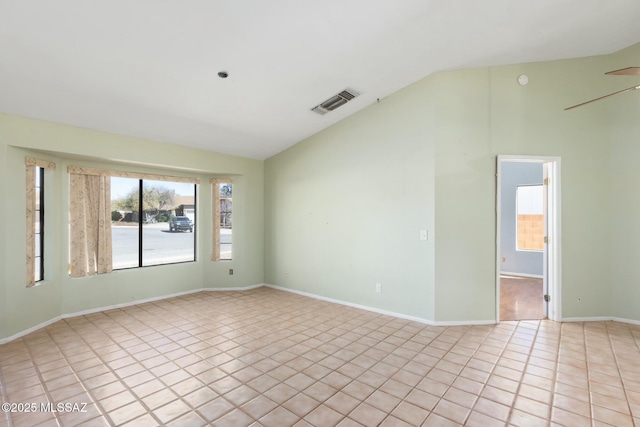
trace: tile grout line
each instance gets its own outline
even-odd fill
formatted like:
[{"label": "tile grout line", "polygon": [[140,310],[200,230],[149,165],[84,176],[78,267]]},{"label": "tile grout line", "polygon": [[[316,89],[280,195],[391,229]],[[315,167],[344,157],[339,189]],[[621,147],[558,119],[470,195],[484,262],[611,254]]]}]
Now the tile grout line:
[{"label": "tile grout line", "polygon": [[[8,400],[8,396],[5,385],[5,381],[2,367],[0,365],[0,395],[2,396],[2,400],[0,404],[4,404],[9,403]],[[3,410],[4,416],[6,420],[7,423],[7,427],[13,427],[13,425],[11,417],[9,412]]]},{"label": "tile grout line", "polygon": [[[90,419],[49,414],[48,423],[67,426],[87,422],[114,426],[121,423],[185,423],[196,418],[203,423],[256,422],[278,410],[264,424],[275,421],[277,415],[295,416],[300,425],[326,415],[347,423],[374,419],[383,425],[400,419],[415,420],[424,415],[423,423],[457,419],[462,423],[532,421],[546,411],[548,426],[557,408],[560,423],[571,415],[589,416],[591,425],[599,425],[593,414],[608,417],[608,395],[625,399],[633,425],[640,425],[633,414],[640,384],[640,369],[634,364],[640,349],[640,328],[609,322],[566,324],[521,321],[492,326],[430,326],[385,315],[365,316],[358,309],[332,310],[330,305],[307,304],[305,299],[274,298],[270,293],[252,292],[244,297],[227,298],[221,293],[210,299],[200,295],[181,297],[168,304],[156,303],[83,316],[46,327],[43,334],[32,334],[9,346],[0,365],[0,395],[8,400],[7,390],[26,396],[20,389],[38,384],[27,392],[48,399],[86,396],[94,402]],[[354,382],[368,388],[354,389],[347,402],[334,408],[326,403]],[[275,402],[261,391],[280,385],[288,386]],[[614,375],[617,370],[625,397],[615,388],[597,389],[600,384],[619,387]],[[623,414],[625,402],[611,401],[616,414]],[[380,390],[399,400],[395,403],[384,400],[385,394],[372,395]],[[382,412],[370,417],[363,402]],[[257,357],[266,362],[253,370],[242,371],[253,366]],[[0,418],[0,426],[16,426],[9,413],[7,424]],[[261,384],[249,382],[263,375],[266,381]],[[323,385],[308,394],[304,392],[314,384]],[[312,403],[305,397],[315,395],[321,399]],[[106,412],[100,402],[117,408]],[[122,409],[133,402],[126,418]],[[219,400],[223,407],[206,406]],[[288,415],[284,405],[297,410]],[[168,393],[148,398],[160,390]],[[21,416],[17,424],[31,421]],[[188,396],[199,389],[205,394]],[[438,414],[432,411],[444,401]],[[252,407],[241,407],[257,399]],[[216,381],[227,379],[214,388]]]},{"label": "tile grout line", "polygon": [[[260,391],[254,388],[250,385],[246,384],[242,381],[238,380],[233,374],[238,371],[228,372],[222,369],[220,370],[226,375],[222,379],[226,377],[230,377],[240,382],[242,384],[230,390],[223,394],[218,393],[214,389],[213,391],[218,397],[222,399],[235,409],[239,411],[253,419],[255,418],[247,413],[240,407],[243,405],[253,400],[253,399],[238,405],[234,402],[228,400],[225,395],[238,389],[243,385],[254,391],[259,395],[263,395],[270,390],[271,390],[281,383],[288,386],[285,381],[281,381],[274,377],[269,374],[270,371],[264,372],[260,370],[261,374],[260,376],[266,375],[279,383],[277,383],[263,392]],[[295,343],[275,353],[268,355],[260,353],[260,349],[252,350],[251,349],[250,353],[258,353],[263,358],[260,360],[272,360],[280,366],[286,366],[287,362],[279,362],[273,359],[272,356],[281,352],[286,351],[291,348],[302,343]],[[290,398],[281,403],[273,402],[277,405],[274,409],[265,414],[261,416],[261,418],[276,410],[278,407],[283,407],[284,403],[285,403],[292,399]],[[228,354],[228,350],[221,350],[221,354],[223,353],[228,356],[232,358],[232,359],[224,363],[230,362],[232,360],[239,360],[239,358]],[[244,345],[236,341],[231,338],[228,338],[227,341],[233,341],[237,346],[230,350],[232,350],[238,347],[244,347]],[[220,365],[211,363],[206,359],[202,359],[211,364],[213,368],[220,369]],[[233,412],[233,409],[221,414],[220,418],[225,416]],[[245,333],[245,335],[250,335],[254,340],[261,338],[253,336],[249,333]],[[297,391],[296,395],[302,393],[304,391],[295,389]],[[288,338],[286,337],[276,341],[276,343]],[[304,334],[308,337],[305,341],[314,338]],[[322,360],[326,359],[327,357],[332,356],[327,354]],[[199,413],[197,408],[193,408],[195,412]],[[219,333],[218,336],[224,336],[224,333]],[[212,388],[207,385],[204,386],[210,389]],[[318,382],[322,380],[319,379],[314,382]],[[267,345],[260,348],[269,347]],[[305,356],[299,355],[297,357],[303,357]],[[323,402],[318,402],[319,404],[323,404]],[[302,419],[305,417],[300,417],[298,418]],[[272,401],[272,399],[266,398]],[[313,363],[318,363],[318,361]],[[323,379],[326,375],[322,377]],[[327,398],[325,401],[329,399]]]},{"label": "tile grout line", "polygon": [[[481,345],[477,345],[479,346],[474,350],[472,354],[467,361],[463,366],[463,367],[460,371],[460,373],[456,374],[456,378],[460,378],[460,374],[464,369],[464,368],[468,366],[469,362],[473,357],[480,349]],[[439,403],[443,400],[448,401],[447,399],[444,399],[444,395],[453,387],[454,380],[451,384],[447,386],[446,390],[438,400],[436,404],[432,407],[435,409]],[[469,410],[469,414],[465,418],[464,423],[466,424],[473,410],[478,399],[477,395],[472,406]],[[486,333],[482,341],[483,342],[488,337],[489,333]],[[442,417],[451,421],[456,423],[456,421],[450,419],[443,416]],[[464,335],[456,342],[457,345],[460,341]],[[511,337],[513,332],[517,328],[514,328],[512,332],[509,336]],[[451,351],[449,350],[446,352],[448,353]],[[505,347],[507,342],[505,341]],[[430,411],[430,414],[434,412]],[[451,402],[454,403],[456,402]]]},{"label": "tile grout line", "polygon": [[[512,340],[516,332],[522,323],[522,321],[518,321],[518,322],[514,327],[508,339],[505,343],[500,353],[489,374],[489,378],[494,372],[498,366],[498,361],[502,358],[506,348]],[[508,424],[513,412],[516,399],[518,395],[518,392],[522,383],[522,378],[524,375],[524,369],[522,375],[518,383],[518,387],[514,393],[514,400],[510,406],[509,411],[507,418],[504,422]],[[484,383],[482,388],[476,399],[472,408],[469,414],[465,420],[465,424],[468,420],[482,393],[486,388],[488,384],[488,381]],[[537,336],[539,325],[537,326],[535,336]],[[530,356],[530,352],[527,358],[527,364]],[[525,369],[527,365],[525,362]],[[532,343],[533,346],[533,340]]]},{"label": "tile grout line", "polygon": [[[638,340],[631,329],[631,326],[627,326],[629,330],[631,337],[635,345],[637,351],[640,352],[640,344],[638,341]],[[635,427],[636,423],[636,417],[634,417],[633,410],[631,410],[632,421],[633,421]],[[624,386],[624,381],[623,384]]]},{"label": "tile grout line", "polygon": [[[394,406],[392,410],[388,411],[387,415],[382,419],[378,425],[382,424],[385,420],[392,416],[391,414],[403,401],[404,403],[404,398],[399,398],[400,401]],[[430,341],[430,343],[424,346],[423,350],[440,337],[448,330],[449,330],[449,327],[444,327],[442,331],[435,337]],[[434,366],[430,367],[429,371],[423,375],[423,378],[426,378],[428,374],[429,373],[435,368],[435,364]],[[411,359],[404,364],[403,367],[399,368],[398,371],[402,369],[410,363],[413,359]],[[460,342],[460,341],[464,335],[462,335],[452,346],[452,348],[456,344]],[[378,389],[388,382],[388,381],[392,379],[393,378],[390,378],[382,384]],[[439,398],[437,403],[433,406],[434,409],[442,398]],[[412,334],[412,338],[418,335],[418,333]],[[426,418],[433,412],[430,409],[429,414]],[[412,390],[416,388],[417,387],[413,386]],[[446,352],[449,353],[450,349]],[[410,339],[406,340],[410,342]],[[450,385],[447,389],[447,391],[450,387]],[[352,412],[355,411],[356,407]],[[361,402],[364,403],[364,400]],[[374,392],[372,394],[376,392],[374,390]],[[420,352],[417,353],[420,354]]]},{"label": "tile grout line", "polygon": [[[435,341],[440,337],[444,335],[445,333],[449,328],[447,327],[445,327],[439,334],[432,338],[429,344],[424,345],[423,349],[422,350],[426,349],[429,345]],[[392,410],[388,411],[388,412],[384,418],[382,419],[378,425],[379,425],[392,415],[390,414],[405,400],[402,398],[397,398],[401,401],[394,406]],[[398,369],[396,372],[396,373],[404,368],[412,359],[410,360],[409,360],[399,368]],[[376,389],[376,391],[385,384],[392,379],[392,376],[389,378]],[[426,377],[430,371],[431,372],[435,367],[435,365],[431,367],[430,367],[429,371],[424,375],[423,374],[423,378],[427,378]],[[415,333],[412,336],[412,338],[418,335],[419,334]],[[457,341],[456,339],[456,343],[458,343],[461,338],[460,337]],[[366,398],[365,399],[360,403],[365,403]],[[359,404],[352,412],[360,406]],[[370,397],[375,391],[368,396],[367,397]],[[409,339],[404,342],[410,341],[410,339]],[[383,340],[380,340],[380,342],[383,342]],[[394,352],[392,352],[388,354],[392,354]],[[412,387],[412,389],[415,389],[415,387]],[[391,323],[393,321],[392,319]],[[382,360],[379,361],[382,362]],[[429,411],[430,413],[432,412],[430,411]],[[399,345],[398,348],[400,347]]]},{"label": "tile grout line", "polygon": [[[519,396],[520,398],[520,392],[527,367],[528,368],[531,357],[531,352],[533,351],[533,347],[539,333],[540,321],[538,321],[535,333],[531,341],[531,346],[527,355],[527,356],[524,368],[522,371],[522,375],[519,381],[515,392],[515,396],[514,403],[511,408],[510,415],[511,416],[515,408],[515,403]],[[550,423],[550,418],[547,418],[547,425],[551,424]],[[536,416],[533,413],[532,415]]]},{"label": "tile grout line", "polygon": [[585,359],[586,371],[587,389],[589,401],[589,405],[590,417],[591,424],[595,426],[595,421],[594,414],[592,393],[591,389],[590,370],[589,368],[590,364],[588,354],[588,348],[587,330],[586,323],[582,321],[582,329],[584,348]]},{"label": "tile grout line", "polygon": [[[622,374],[618,356],[617,356],[613,340],[613,338],[609,332],[609,325],[605,322],[605,328],[607,332],[608,339],[616,365],[619,377],[622,385],[622,389],[624,394],[632,424],[635,427],[636,425],[635,420],[633,416],[633,411],[629,402],[629,396],[627,392],[627,387],[625,387],[625,382],[624,377]],[[628,326],[626,326],[626,330],[630,333],[630,330]]]},{"label": "tile grout line", "polygon": [[[101,416],[111,424],[106,412],[105,409],[98,406],[98,402],[90,391],[86,387],[83,381],[78,375],[78,372],[68,360],[67,356],[51,333],[50,328],[45,328],[45,331],[60,353],[78,381],[81,384],[82,388],[93,401],[99,415],[100,416],[89,419],[95,419]],[[91,351],[101,362],[104,366],[104,362],[87,342],[83,338],[80,334],[78,334],[66,320],[62,320],[67,327],[71,330],[76,338],[81,340],[83,344],[87,345],[91,350]]]},{"label": "tile grout line", "polygon": [[[363,398],[357,398],[361,401],[355,408],[345,415],[340,414],[345,418],[349,418],[349,415],[355,411],[358,407],[365,403],[366,399],[368,398],[383,385],[387,383],[392,378],[388,378],[385,382],[376,388],[372,387],[375,390]],[[325,404],[328,400],[350,384],[357,380],[359,377],[357,378],[351,378],[351,380],[340,389],[336,389],[336,393],[334,393],[323,400],[325,401],[320,402],[318,407]],[[351,361],[343,361],[345,360],[333,355],[336,353],[328,354],[324,353],[327,355],[321,359],[314,361],[314,364],[317,364],[326,359],[330,357],[335,357],[339,359],[344,362],[342,366],[346,365],[347,363],[351,363]],[[361,338],[368,336],[373,332],[378,331],[382,327],[386,326],[391,323],[397,320],[395,319],[391,319],[385,323],[379,325],[377,329],[373,329],[366,335],[362,335]],[[334,387],[321,380],[331,374],[327,372],[327,374],[317,379],[314,378],[314,384],[320,382],[328,386],[333,388]],[[431,339],[430,344],[446,332],[448,328],[444,328],[440,333]],[[323,333],[319,334],[320,335],[324,334],[336,327],[323,322],[322,324],[326,325],[329,329],[325,330]],[[278,404],[278,407],[283,407],[284,404],[294,398],[296,396],[292,396],[281,404]],[[304,390],[308,389],[311,385],[302,390],[295,390],[297,391],[296,395],[301,394],[305,394]],[[414,337],[418,335],[417,331],[410,337],[412,338],[405,339],[405,343],[409,341]],[[311,411],[303,417],[299,417],[302,421],[310,413],[314,411],[317,407]],[[280,381],[276,378],[272,377],[281,384],[286,384],[286,381]],[[381,421],[383,421],[390,416],[390,412],[394,411],[392,410],[387,413],[387,416]],[[404,400],[400,398],[400,402],[393,408],[395,409]],[[330,341],[322,340],[323,344],[330,344]],[[285,351],[290,348],[298,344],[295,344],[282,350]],[[236,408],[242,411],[242,409],[236,405],[232,403]],[[394,334],[389,334],[385,332],[387,338]],[[408,360],[403,366],[403,367],[407,365],[411,360]],[[396,372],[401,370],[403,368],[399,366]],[[377,360],[377,362],[387,363],[382,360]],[[387,352],[387,356],[392,354],[394,352]],[[355,354],[362,355],[367,351]],[[331,372],[337,372],[337,369],[332,369]],[[380,342],[384,342],[384,338],[377,341]],[[401,330],[403,328],[396,328],[395,331]],[[271,412],[275,411],[277,408],[276,406]],[[407,324],[411,324],[411,321],[407,321]],[[268,372],[264,372],[265,375],[269,375]],[[255,391],[261,394],[259,391],[252,388]],[[265,357],[271,359],[270,355]],[[282,366],[286,366],[286,363],[280,365]],[[429,344],[423,346],[426,348]],[[397,346],[396,349],[401,347],[402,346]],[[304,357],[302,354],[298,357]],[[369,371],[369,369],[366,369],[365,372]],[[318,335],[315,335],[313,338],[317,337]],[[337,335],[334,339],[339,337]],[[382,317],[382,315],[376,317]],[[270,390],[276,386],[273,387],[268,390]],[[268,415],[269,413],[262,416]],[[248,384],[247,386],[251,388]],[[312,396],[311,398],[315,400]],[[425,328],[421,328],[421,330]]]},{"label": "tile grout line", "polygon": [[[358,398],[359,401],[360,399],[360,403],[353,409],[347,414],[341,414],[344,418],[348,418],[352,420],[349,416],[352,413],[365,402],[367,398],[371,397],[380,387],[388,382],[388,381],[393,378],[388,378],[385,382],[378,387],[376,388],[373,387],[368,384],[364,383],[364,384],[374,388],[374,391],[367,395],[363,398],[362,399]],[[326,398],[323,402],[317,402],[321,405],[325,405],[323,404],[330,399],[347,386],[357,380],[361,375],[357,378],[353,378],[340,389],[336,389],[336,393],[334,393],[330,396]],[[392,319],[377,327],[379,328],[373,329],[366,335],[362,335],[361,338],[366,337],[367,337],[373,332],[379,331],[380,328],[389,324],[396,320],[397,319]],[[331,354],[327,354],[327,356],[319,360],[314,362],[314,364],[316,364],[330,357],[337,357],[335,356],[333,356],[335,353]],[[386,417],[381,420],[381,422],[383,421],[390,416],[390,413],[402,402],[402,398],[401,400],[397,405],[396,404],[390,412],[389,410]],[[431,339],[430,343],[432,342],[442,335],[446,330],[446,327],[445,329],[432,339]],[[315,380],[314,384],[318,382],[322,382],[322,379],[327,377],[331,373],[327,373],[327,374],[316,380]],[[405,343],[409,341],[414,337],[418,335],[418,333],[414,333],[411,337],[411,338],[405,340]],[[299,391],[299,393],[303,393],[304,395],[304,390],[308,389],[311,385],[310,386],[305,388],[305,389]],[[364,352],[358,353],[356,353],[358,356],[363,355],[366,351],[362,351]],[[351,363],[351,361],[346,361],[342,366],[346,365],[347,363]],[[403,367],[407,365],[410,361],[409,359],[403,366]],[[394,334],[386,334],[388,335],[384,338],[387,338]],[[385,339],[381,339],[377,341],[382,343]],[[323,341],[323,344],[329,344],[329,342],[327,341]],[[387,352],[387,356],[392,354],[394,352]],[[333,369],[330,371],[334,372],[337,372],[337,369]],[[295,397],[294,395],[292,398],[282,403],[284,403],[285,403]],[[382,358],[381,360],[377,360],[378,363],[382,362]],[[336,328],[329,325],[326,326],[328,326],[332,328],[331,329]],[[396,370],[399,371],[403,368],[401,367]],[[304,420],[304,417],[298,417],[302,420]],[[328,384],[323,382],[323,383],[331,387],[333,387]],[[372,348],[370,345],[367,351]],[[371,369],[366,369],[365,372],[367,372]],[[379,315],[381,316],[377,316],[377,317],[381,317],[384,315]],[[408,321],[408,325],[412,322]],[[426,348],[428,344],[423,346]],[[343,360],[338,357],[337,358],[343,361],[345,360]],[[401,346],[396,347],[400,349]],[[326,322],[322,323],[326,325]],[[302,354],[300,357],[304,357]],[[402,329],[400,328],[395,331]],[[310,413],[314,411],[312,409],[312,411]],[[306,417],[308,414],[304,416]],[[282,406],[282,404],[281,405],[278,406]],[[311,348],[314,349],[316,348]],[[371,365],[374,366],[376,365]]]},{"label": "tile grout line", "polygon": [[556,347],[556,359],[555,368],[553,372],[553,390],[550,390],[549,403],[549,407],[548,418],[550,424],[552,422],[554,403],[556,395],[556,386],[558,383],[558,373],[560,370],[560,349],[562,342],[563,327],[561,323],[558,332],[558,344]]},{"label": "tile grout line", "polygon": [[[40,381],[41,386],[44,393],[49,403],[54,402],[46,385],[47,383],[44,379],[39,364],[33,363],[34,357],[33,352],[31,346],[28,341],[24,340],[23,341],[30,358],[32,364]],[[63,425],[62,421],[59,417],[57,412],[54,412],[54,418],[59,425]],[[59,349],[56,344],[56,350],[64,359],[66,364],[66,359]],[[79,380],[79,379],[74,372],[74,376]],[[51,338],[50,337],[47,332],[47,337]]]},{"label": "tile grout line", "polygon": [[[350,381],[339,389],[336,389],[336,393],[334,393],[330,396],[329,396],[321,402],[318,402],[319,406],[318,406],[311,411],[303,417],[297,416],[303,421],[305,417],[316,409],[321,405],[325,405],[325,403],[339,392],[350,384],[357,380],[358,380],[359,376],[358,378],[351,378]],[[349,415],[365,402],[367,398],[368,398],[374,393],[378,390],[392,378],[388,378],[384,383],[377,387],[369,386],[375,389],[371,393],[366,396],[362,398],[356,398],[360,401],[358,405],[346,415],[341,415],[345,418],[349,418]],[[343,362],[342,367],[348,363],[352,363],[353,359],[346,361],[336,356],[334,356],[335,352],[331,354],[326,354],[326,356],[321,359],[316,361],[312,361],[315,365],[326,359],[330,357],[335,357],[339,359]],[[371,329],[367,335],[361,335],[360,339],[361,338],[369,336],[373,332],[379,331],[379,329],[395,321],[397,319],[390,319],[384,323],[379,325],[376,329]],[[302,342],[304,342],[317,337],[318,335],[322,335],[338,327],[334,325],[332,326],[323,321],[323,324],[327,326],[328,329],[324,330],[324,332],[315,335]],[[423,346],[423,350],[425,348],[439,337],[443,335],[447,330],[449,328],[444,328],[443,330],[434,337],[433,337],[429,343]],[[320,382],[329,386],[334,387],[321,380],[327,377],[331,372],[330,372],[320,378],[316,379],[314,377],[314,384]],[[403,328],[395,328],[395,332],[391,333],[384,332],[387,338],[394,335],[394,333],[402,329]],[[405,339],[405,343],[409,341],[418,335],[418,332],[414,332],[410,338]],[[305,394],[304,391],[305,390],[312,386],[311,385],[302,390],[295,390],[297,391],[296,395],[301,394]],[[396,373],[401,370],[412,360],[408,360],[402,367],[397,367]],[[292,397],[281,404],[278,404],[278,407],[282,407],[285,403],[291,400],[291,399],[296,396],[292,396]],[[298,343],[290,346],[281,351],[284,351],[302,343]],[[382,421],[390,416],[393,409],[387,413],[385,417]],[[325,338],[322,342],[324,344],[330,344],[331,340],[327,341]],[[286,384],[286,381],[280,381],[273,377],[272,377],[280,383],[282,384]],[[367,352],[365,351],[359,353],[353,352],[359,356]],[[400,402],[393,408],[395,409],[403,401],[400,398]],[[393,354],[393,352],[386,352],[387,356]],[[263,394],[256,390],[250,386],[248,386],[258,393]],[[383,358],[379,360],[376,360],[376,362],[383,362]],[[236,405],[233,406],[242,411],[242,409]],[[367,373],[371,368],[364,368]],[[274,410],[278,408],[276,407],[271,411],[263,416],[267,415]],[[333,372],[337,372],[337,369],[332,369],[332,373]],[[383,342],[383,339],[378,339],[378,342]],[[264,375],[269,375],[269,373],[265,371]],[[375,317],[379,318],[384,317],[381,315]],[[407,324],[411,324],[413,322],[407,321]],[[396,349],[402,347],[400,344]],[[339,337],[340,336],[335,336],[334,339]],[[300,355],[299,357],[304,357],[304,355]],[[316,347],[311,347],[312,350]],[[270,355],[265,357],[270,358]],[[363,383],[367,386],[369,384]],[[361,317],[360,315],[356,317]],[[269,389],[270,391],[273,387]],[[423,330],[424,328],[419,329]],[[283,364],[286,365],[286,363]]]},{"label": "tile grout line", "polygon": [[[101,365],[108,369],[121,384],[127,389],[126,383],[125,385],[122,380],[114,371],[95,349],[93,345],[86,341],[83,335],[79,333],[75,328],[64,319],[63,321],[72,332],[86,345],[90,348],[95,358],[101,362]],[[112,426],[116,425],[111,419],[108,413],[96,397],[93,390],[87,389],[84,384],[85,379],[79,381],[87,393],[93,400],[95,405],[103,419]],[[92,320],[83,314],[82,319],[91,324],[95,328],[103,332]],[[78,371],[71,365],[69,365],[74,372],[75,375],[78,376]],[[119,406],[111,411],[121,408]],[[91,377],[86,379],[87,380],[94,377]],[[118,344],[113,342],[121,348]],[[109,395],[105,398],[111,397]],[[125,403],[122,407],[127,405]],[[66,361],[66,356],[64,356]],[[100,374],[96,376],[102,375]]]},{"label": "tile grout line", "polygon": [[[492,363],[493,367],[487,374],[487,380],[482,387],[475,397],[473,404],[469,410],[469,412],[465,418],[464,423],[466,424],[474,409],[475,408],[480,397],[487,385],[488,380],[495,370],[497,362],[504,352],[506,347],[513,336],[520,322],[518,324],[513,326],[512,330],[510,331],[509,336],[504,342],[503,346],[501,347],[500,354],[496,356],[496,363]],[[469,359],[470,361],[473,356],[478,352],[484,342],[489,336],[491,332],[488,332],[484,337],[480,345],[474,351],[472,355]],[[468,366],[469,361],[468,360],[464,367]],[[438,403],[444,399],[440,398],[438,401]],[[447,391],[452,387],[448,386]],[[437,402],[434,406],[434,408],[437,406]],[[459,377],[459,373],[457,376]],[[446,392],[442,395],[446,394]]]},{"label": "tile grout line", "polygon": [[[185,345],[181,344],[173,338],[171,336],[176,334],[167,334],[166,331],[176,329],[181,330],[177,334],[185,333],[201,342],[205,342],[202,339],[198,338],[193,334],[183,328],[184,324],[193,323],[197,324],[197,320],[191,320],[182,314],[174,313],[173,314],[188,323],[176,324],[170,321],[172,328],[165,329],[161,332],[159,331],[153,326],[137,318],[138,321],[142,323],[148,328],[161,335],[172,343],[176,344],[180,348],[199,358],[200,360],[184,366],[176,363],[177,368],[174,372],[181,370],[189,374],[189,377],[197,380],[197,375],[191,374],[186,368],[200,362],[204,362],[211,366],[211,369],[220,369],[218,364],[215,364],[209,360],[198,355],[194,352],[187,349]],[[199,409],[202,405],[196,408],[192,406],[189,402],[184,402],[183,398],[185,396],[176,395],[176,399],[163,403],[160,407],[165,406],[177,401],[180,401],[185,403],[188,407],[193,408],[191,412],[195,413],[203,419],[205,419]],[[171,385],[161,378],[160,376],[153,374],[155,378],[165,386],[165,390],[169,390],[173,392],[172,387],[183,382],[188,380],[189,378],[182,380],[175,384]],[[220,398],[234,407],[236,406],[221,394],[214,390],[207,384],[202,383],[203,388],[208,388],[218,396],[209,402]],[[137,398],[147,410],[147,414],[152,415],[154,419],[158,418],[154,415],[155,410],[150,410],[148,406],[144,402],[142,398]],[[158,318],[157,314],[148,310],[144,307],[140,307],[146,314]],[[174,422],[185,414],[178,414],[175,418],[168,420],[169,423]],[[140,339],[144,342],[137,332],[130,331],[137,339]],[[142,363],[135,358],[134,354],[130,353],[126,348],[124,350],[136,360],[136,363]],[[223,370],[222,369],[221,371],[225,373],[225,377],[215,380],[217,381],[232,375]],[[214,320],[210,317],[204,316],[200,313],[198,313],[198,317],[205,317],[210,320]],[[135,395],[137,394],[127,384],[127,388]],[[227,415],[231,410],[222,414],[219,418]],[[153,305],[158,309],[163,309],[157,304]],[[184,297],[178,297],[180,300],[187,301]],[[168,359],[170,362],[175,363],[174,359]],[[134,420],[140,417],[136,417],[131,421],[136,421]],[[163,425],[160,421],[158,425]],[[172,373],[168,373],[165,375],[169,375]],[[212,347],[217,347],[213,344]],[[219,336],[223,334],[216,334]],[[153,394],[152,392],[149,396]],[[231,339],[226,340],[230,341]]]},{"label": "tile grout line", "polygon": [[550,397],[548,403],[549,407],[548,412],[548,419],[550,424],[552,422],[554,403],[556,395],[556,387],[559,369],[560,361],[560,350],[562,338],[562,334],[563,330],[561,324],[558,331],[558,336],[556,350],[555,354],[556,354],[555,368],[553,373],[552,382],[553,386],[550,392]]},{"label": "tile grout line", "polygon": [[[82,335],[78,334],[71,324],[69,326],[79,337],[82,341],[90,347],[95,355],[108,370],[126,390],[134,395],[138,403],[143,406],[147,414],[151,415],[159,425],[163,425],[157,418],[154,413],[147,405],[133,390],[128,384],[124,381],[126,377],[121,377],[111,365],[107,362],[95,350],[92,345],[87,342]],[[110,341],[120,349],[136,360],[133,364],[139,362],[121,343],[115,340],[90,318],[84,315],[83,319],[104,334],[108,336]],[[93,390],[87,390],[96,404],[104,415],[105,420],[114,427],[116,424],[111,418],[100,402],[94,394]],[[137,333],[132,331],[120,322],[110,318],[111,321],[114,321],[121,327],[137,339],[140,339]],[[108,411],[112,412],[131,403],[127,403]],[[157,375],[153,374],[154,377],[160,381],[167,387],[170,387],[160,379]],[[172,402],[181,398],[178,395],[177,399],[172,400]],[[133,420],[128,420],[124,422],[129,422]],[[120,308],[116,311],[122,311]],[[121,368],[123,368],[130,365],[126,365]],[[145,368],[145,371],[150,371]],[[106,399],[112,396],[107,396]]]}]

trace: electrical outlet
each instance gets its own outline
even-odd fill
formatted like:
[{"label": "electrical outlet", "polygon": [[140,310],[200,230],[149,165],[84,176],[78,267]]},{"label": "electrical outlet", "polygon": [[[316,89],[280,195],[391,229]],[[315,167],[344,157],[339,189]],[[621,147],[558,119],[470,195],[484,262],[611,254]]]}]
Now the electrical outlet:
[{"label": "electrical outlet", "polygon": [[381,283],[376,283],[376,291],[377,293],[381,293],[382,292]]},{"label": "electrical outlet", "polygon": [[420,230],[420,239],[421,241],[425,241],[428,240],[428,231],[426,230]]},{"label": "electrical outlet", "polygon": [[229,269],[228,273],[229,275],[233,275],[234,274],[234,270],[233,269]]}]

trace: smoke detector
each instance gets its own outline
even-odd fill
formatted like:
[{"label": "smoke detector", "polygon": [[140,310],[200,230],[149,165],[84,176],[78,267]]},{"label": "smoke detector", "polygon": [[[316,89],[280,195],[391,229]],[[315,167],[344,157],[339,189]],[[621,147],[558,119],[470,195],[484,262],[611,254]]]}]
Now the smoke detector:
[{"label": "smoke detector", "polygon": [[346,89],[341,92],[333,96],[325,101],[314,107],[311,110],[321,115],[323,115],[329,112],[334,110],[350,101],[360,94],[351,89]]}]

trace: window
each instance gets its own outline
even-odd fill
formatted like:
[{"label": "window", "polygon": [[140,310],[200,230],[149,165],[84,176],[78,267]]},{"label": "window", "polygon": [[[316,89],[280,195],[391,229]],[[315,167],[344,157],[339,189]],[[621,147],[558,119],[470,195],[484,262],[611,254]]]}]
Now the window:
[{"label": "window", "polygon": [[44,278],[44,253],[43,255],[44,242],[44,168],[35,165],[35,177],[34,182],[35,196],[34,223],[34,282],[42,281]]},{"label": "window", "polygon": [[525,250],[542,251],[544,248],[544,226],[543,203],[543,185],[531,185],[529,186],[518,186],[516,199],[517,207],[517,250]]},{"label": "window", "polygon": [[120,269],[195,261],[196,193],[196,184],[189,182],[176,182],[165,180],[141,179],[111,176],[111,197],[112,249],[113,269]]},{"label": "window", "polygon": [[140,253],[139,210],[140,180],[131,178],[111,177],[111,209],[112,255],[113,269],[120,269],[140,267],[139,251]]},{"label": "window", "polygon": [[211,179],[212,189],[213,215],[213,250],[212,261],[228,260],[232,260],[232,203],[233,187],[231,179]]},{"label": "window", "polygon": [[200,179],[97,169],[68,165],[70,196],[69,206],[70,230],[70,254],[69,273],[71,277],[82,277],[109,273],[114,269],[119,269],[195,261],[196,191]]},{"label": "window", "polygon": [[25,158],[26,170],[26,244],[27,251],[26,258],[26,266],[27,270],[26,279],[26,286],[30,287],[45,279],[45,183],[48,170],[55,170],[55,163],[27,157]]}]

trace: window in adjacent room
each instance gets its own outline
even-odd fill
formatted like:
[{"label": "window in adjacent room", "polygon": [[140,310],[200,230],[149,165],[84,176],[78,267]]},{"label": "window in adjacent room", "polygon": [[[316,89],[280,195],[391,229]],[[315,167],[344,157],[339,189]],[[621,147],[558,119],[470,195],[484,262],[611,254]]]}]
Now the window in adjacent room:
[{"label": "window in adjacent room", "polygon": [[176,182],[168,180],[139,179],[111,176],[111,208],[113,269],[120,269],[196,261],[195,233],[196,221],[196,184],[192,182]]},{"label": "window in adjacent room", "polygon": [[517,186],[517,250],[523,250],[542,251],[544,248],[544,226],[543,203],[543,185],[529,185],[527,186]]},{"label": "window in adjacent room", "polygon": [[213,233],[213,250],[212,261],[228,260],[232,260],[232,207],[233,185],[231,179],[216,179],[211,180],[212,187]]}]

